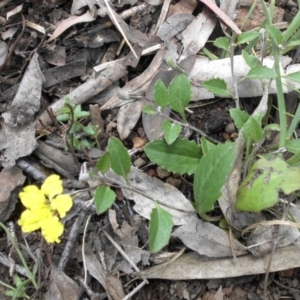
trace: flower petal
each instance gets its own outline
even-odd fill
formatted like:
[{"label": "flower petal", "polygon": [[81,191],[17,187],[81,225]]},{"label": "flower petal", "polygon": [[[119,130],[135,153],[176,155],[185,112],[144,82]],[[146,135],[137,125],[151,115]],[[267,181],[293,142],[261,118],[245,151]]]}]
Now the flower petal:
[{"label": "flower petal", "polygon": [[32,209],[45,206],[46,204],[46,199],[42,191],[37,188],[37,187],[33,185],[29,185],[24,188],[22,192],[19,193],[19,196],[23,205],[27,208]]},{"label": "flower petal", "polygon": [[57,175],[50,175],[45,181],[41,187],[42,192],[51,200],[56,195],[61,194],[63,190],[62,183],[59,176]]},{"label": "flower petal", "polygon": [[62,234],[64,229],[64,225],[60,222],[59,223],[59,218],[56,216],[54,216],[52,215],[43,220],[42,224],[42,234],[47,242],[49,243],[53,243],[55,242],[60,243],[60,239],[59,238]]},{"label": "flower petal", "polygon": [[52,200],[50,205],[53,210],[56,210],[61,218],[65,217],[67,211],[68,212],[70,210],[73,205],[73,202],[71,196],[66,194],[62,194],[57,196]]},{"label": "flower petal", "polygon": [[39,209],[33,210],[26,209],[21,215],[21,218],[18,220],[18,224],[22,227],[22,231],[27,233],[28,232],[32,232],[40,228],[41,228],[41,222],[51,214],[50,205]]}]

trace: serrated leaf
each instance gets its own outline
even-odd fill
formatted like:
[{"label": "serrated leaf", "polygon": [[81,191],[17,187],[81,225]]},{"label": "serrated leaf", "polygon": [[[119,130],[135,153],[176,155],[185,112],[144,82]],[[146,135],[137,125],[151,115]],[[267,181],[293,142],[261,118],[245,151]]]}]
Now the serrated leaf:
[{"label": "serrated leaf", "polygon": [[293,72],[295,73],[286,74],[288,75],[284,75],[281,77],[287,78],[293,81],[300,83],[300,72]]},{"label": "serrated leaf", "polygon": [[185,111],[185,109],[190,101],[191,95],[191,85],[188,78],[185,74],[181,74],[179,75],[178,75],[174,78],[169,86],[168,93],[169,91],[169,103],[172,109],[173,110],[179,113],[184,121],[186,122]]},{"label": "serrated leaf", "polygon": [[247,31],[245,32],[244,32],[240,35],[239,35],[237,43],[237,45],[249,42],[259,37],[259,32],[251,31]]},{"label": "serrated leaf", "polygon": [[84,126],[83,129],[83,131],[87,134],[92,136],[93,135],[96,133],[94,127],[90,126]]},{"label": "serrated leaf", "polygon": [[278,46],[282,43],[283,37],[283,36],[281,32],[278,28],[273,25],[267,25],[266,28],[270,35],[274,40],[277,46]]},{"label": "serrated leaf", "polygon": [[100,157],[100,158],[97,162],[97,166],[96,164],[97,170],[98,170],[104,173],[106,173],[109,169],[111,166],[110,155],[108,152],[106,153]]},{"label": "serrated leaf", "polygon": [[252,55],[250,55],[247,51],[243,50],[242,53],[242,55],[247,65],[251,68],[252,68],[259,62],[258,58]]},{"label": "serrated leaf", "polygon": [[100,186],[96,189],[94,197],[94,201],[96,208],[97,214],[101,214],[109,209],[113,204],[115,202],[116,196],[115,192],[109,187],[107,186]]},{"label": "serrated leaf", "polygon": [[163,209],[158,205],[156,203],[156,208],[153,209],[151,215],[150,219],[149,232],[149,240],[150,252],[152,253],[156,253],[162,249],[162,248],[168,244],[171,235],[171,231],[173,226],[172,215],[168,212]]},{"label": "serrated leaf", "polygon": [[169,103],[169,93],[167,88],[162,81],[162,80],[159,79],[155,84],[154,89],[154,99],[157,105],[163,108],[167,106]]},{"label": "serrated leaf", "polygon": [[131,162],[130,157],[126,149],[120,140],[114,137],[109,138],[108,147],[108,151],[110,155],[111,165],[111,167],[115,173],[123,177],[126,181],[128,184],[127,174],[129,173],[131,166]]},{"label": "serrated leaf", "polygon": [[181,131],[182,127],[180,124],[173,123],[168,119],[166,119],[162,125],[164,136],[168,145],[171,145],[178,137]]},{"label": "serrated leaf", "polygon": [[263,134],[262,129],[260,124],[254,116],[250,116],[247,121],[244,125],[242,129],[243,135],[246,141],[249,142],[257,142],[262,138]]},{"label": "serrated leaf", "polygon": [[216,78],[217,79],[213,79],[203,82],[202,81],[202,86],[209,91],[217,95],[224,97],[230,97],[231,95],[229,91],[227,90],[227,86],[226,82],[222,79]]},{"label": "serrated leaf", "polygon": [[300,168],[290,166],[283,160],[279,158],[269,161],[264,158],[261,158],[253,165],[249,173],[240,186],[237,193],[237,199],[234,207],[238,210],[253,212],[259,212],[264,209],[270,208],[278,202],[278,194],[280,190],[284,192],[287,195],[295,191],[300,189]]},{"label": "serrated leaf", "polygon": [[234,109],[230,109],[230,115],[234,122],[234,123],[237,128],[237,129],[241,130],[241,129],[248,119],[249,118],[249,114],[246,113],[246,112],[236,108],[232,108]]},{"label": "serrated leaf", "polygon": [[157,113],[157,112],[154,107],[151,106],[151,105],[148,105],[144,106],[144,107],[142,111],[147,114],[152,115],[156,115]]},{"label": "serrated leaf", "polygon": [[58,115],[56,118],[57,120],[61,122],[65,122],[71,119],[71,118],[70,114],[60,114],[62,115]]},{"label": "serrated leaf", "polygon": [[221,195],[221,187],[225,184],[226,180],[232,169],[235,158],[236,157],[237,147],[235,143],[226,143],[224,144],[219,144],[212,150],[201,158],[200,162],[197,167],[194,177],[194,194],[197,212],[200,214],[205,213],[214,209],[214,204],[218,199]]},{"label": "serrated leaf", "polygon": [[230,42],[228,38],[224,37],[219,37],[221,38],[217,38],[214,42],[213,45],[217,47],[225,50],[228,51],[230,46]]},{"label": "serrated leaf", "polygon": [[194,173],[202,155],[201,146],[197,145],[194,141],[190,141],[186,139],[178,138],[172,145],[168,145],[165,140],[156,140],[152,142],[148,143],[144,149],[146,154],[151,161],[161,166],[168,171],[181,174],[181,175],[186,173],[190,175]]},{"label": "serrated leaf", "polygon": [[239,35],[237,42],[237,46],[238,45],[250,42],[255,39],[259,37],[259,32],[255,31],[246,31]]},{"label": "serrated leaf", "polygon": [[207,140],[205,137],[201,137],[201,139],[200,139],[203,155],[206,155],[207,154],[216,147],[216,145]]},{"label": "serrated leaf", "polygon": [[277,77],[277,75],[275,71],[265,66],[256,65],[256,66],[251,69],[246,76],[247,78],[254,79],[273,79]]}]

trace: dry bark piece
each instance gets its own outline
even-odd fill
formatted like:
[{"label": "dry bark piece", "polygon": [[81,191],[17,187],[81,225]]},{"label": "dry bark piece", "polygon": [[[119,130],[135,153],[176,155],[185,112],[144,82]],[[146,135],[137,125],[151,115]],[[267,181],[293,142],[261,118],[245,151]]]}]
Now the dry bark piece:
[{"label": "dry bark piece", "polygon": [[3,169],[0,173],[0,187],[1,185],[0,194],[0,221],[4,223],[10,218],[11,214],[14,210],[18,197],[19,192],[21,191],[21,186],[25,183],[26,178],[23,174],[21,169],[15,166],[9,168]]}]

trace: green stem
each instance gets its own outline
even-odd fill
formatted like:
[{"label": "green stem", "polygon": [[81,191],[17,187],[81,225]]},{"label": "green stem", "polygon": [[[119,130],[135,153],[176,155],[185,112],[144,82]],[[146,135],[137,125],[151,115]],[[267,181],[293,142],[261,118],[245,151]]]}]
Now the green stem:
[{"label": "green stem", "polygon": [[6,233],[12,243],[18,254],[27,273],[28,277],[31,281],[36,289],[38,289],[38,286],[31,271],[30,270],[24,258],[24,257],[21,252],[17,245],[17,244],[14,238],[10,233],[6,227],[1,221],[0,224],[0,228],[1,226]]},{"label": "green stem", "polygon": [[200,217],[205,220],[209,222],[216,222],[221,220],[222,219],[224,218],[221,216],[216,217],[212,217],[208,216],[205,212],[199,212]]},{"label": "green stem", "polygon": [[297,108],[296,112],[291,123],[287,132],[287,139],[290,139],[292,136],[294,131],[298,125],[300,117],[300,103]]}]

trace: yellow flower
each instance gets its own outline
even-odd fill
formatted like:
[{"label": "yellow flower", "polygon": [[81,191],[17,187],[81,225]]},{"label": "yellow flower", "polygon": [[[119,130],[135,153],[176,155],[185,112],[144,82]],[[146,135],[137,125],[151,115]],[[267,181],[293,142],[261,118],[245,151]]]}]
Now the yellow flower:
[{"label": "yellow flower", "polygon": [[64,229],[64,225],[60,222],[59,223],[59,218],[56,216],[49,216],[48,218],[44,219],[41,223],[42,234],[47,242],[49,243],[53,243],[55,242],[60,243],[60,239],[59,238],[62,234]]},{"label": "yellow flower", "polygon": [[22,214],[18,222],[21,227],[23,232],[31,232],[40,229],[42,230],[42,234],[48,243],[60,242],[59,237],[63,234],[64,225],[59,221],[58,214],[60,218],[65,217],[66,213],[70,210],[73,204],[71,195],[61,194],[63,190],[62,183],[58,175],[51,175],[44,182],[40,189],[33,185],[26,186],[19,195],[22,203],[27,209]]}]

